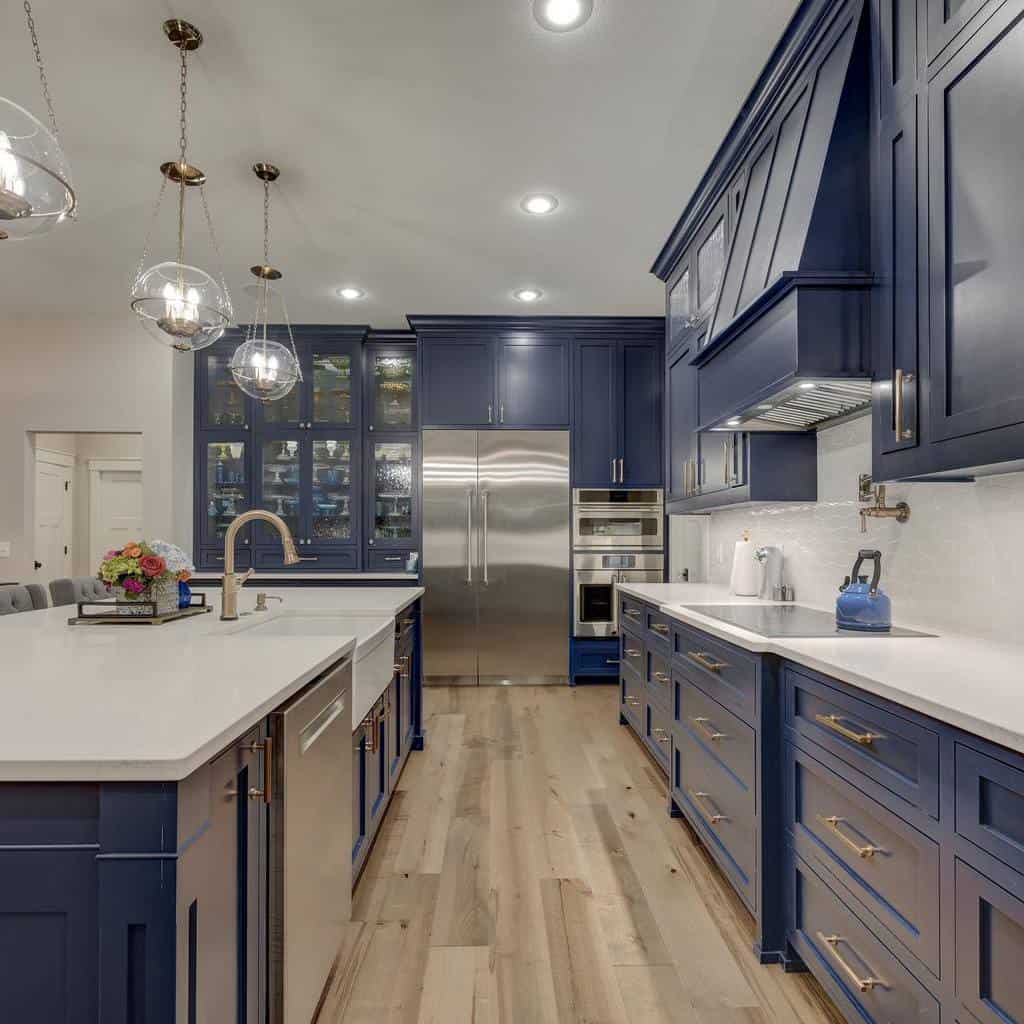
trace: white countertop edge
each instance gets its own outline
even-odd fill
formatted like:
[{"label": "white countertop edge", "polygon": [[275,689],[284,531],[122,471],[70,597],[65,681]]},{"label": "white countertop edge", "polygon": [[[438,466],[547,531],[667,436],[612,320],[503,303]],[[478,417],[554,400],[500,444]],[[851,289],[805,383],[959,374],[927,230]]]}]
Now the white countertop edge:
[{"label": "white countertop edge", "polygon": [[204,741],[199,747],[181,758],[134,760],[42,761],[0,762],[0,782],[38,781],[49,782],[145,782],[180,782],[212,759],[269,714],[292,697],[318,676],[355,651],[356,637],[340,637],[336,649],[305,669],[291,682]]},{"label": "white countertop edge", "polygon": [[[309,582],[324,581],[416,581],[420,577],[415,573],[365,573],[359,572],[351,573],[291,573],[272,571],[267,571],[262,574],[258,571],[248,580],[247,585],[272,583],[277,580]],[[190,582],[199,585],[219,585],[223,574],[215,572],[197,572],[192,577]]]}]

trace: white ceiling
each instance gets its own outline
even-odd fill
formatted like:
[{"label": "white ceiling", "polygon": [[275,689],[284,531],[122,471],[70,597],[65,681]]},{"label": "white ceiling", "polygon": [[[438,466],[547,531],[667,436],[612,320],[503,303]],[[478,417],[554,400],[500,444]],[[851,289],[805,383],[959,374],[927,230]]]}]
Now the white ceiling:
[{"label": "white ceiling", "polygon": [[[160,23],[171,15],[195,21],[207,39],[190,64],[190,159],[210,175],[207,188],[238,316],[245,320],[247,268],[261,258],[261,187],[249,168],[256,159],[276,162],[283,168],[272,210],[271,260],[285,272],[283,286],[293,321],[401,327],[406,313],[661,314],[663,290],[647,271],[793,12],[798,0],[596,0],[594,16],[582,30],[565,34],[546,33],[533,20],[530,0],[219,0],[173,4],[163,0],[35,0],[34,12],[82,212],[77,222],[36,241],[1,244],[3,310],[7,316],[131,318],[127,296],[160,182],[158,164],[176,157],[177,53],[164,39]],[[0,38],[5,39],[2,93],[38,114],[44,113],[20,4],[11,2],[0,13]],[[517,203],[531,189],[556,193],[562,206],[549,218],[526,217]],[[152,263],[173,253],[173,203],[166,203]],[[511,290],[527,284],[544,290],[544,302],[527,307],[511,298]],[[334,291],[349,282],[367,290],[363,302],[342,303]],[[193,237],[200,238],[201,213],[197,202],[189,213]],[[197,242],[193,261],[211,263],[213,257]]]}]

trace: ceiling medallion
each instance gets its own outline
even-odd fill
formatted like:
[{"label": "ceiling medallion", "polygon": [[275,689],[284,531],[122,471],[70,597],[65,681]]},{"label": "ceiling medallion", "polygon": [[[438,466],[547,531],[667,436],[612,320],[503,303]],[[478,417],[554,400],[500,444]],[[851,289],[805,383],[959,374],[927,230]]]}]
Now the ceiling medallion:
[{"label": "ceiling medallion", "polygon": [[[234,317],[230,298],[222,270],[218,280],[200,268],[185,262],[186,192],[192,188],[198,189],[211,244],[219,259],[219,250],[204,189],[206,174],[187,160],[187,55],[203,44],[202,34],[196,27],[180,19],[169,19],[162,27],[167,38],[180,52],[179,103],[179,159],[161,164],[162,181],[131,293],[131,306],[150,335],[160,343],[184,352],[200,350],[211,345],[221,337]],[[147,267],[151,236],[169,181],[178,191],[177,246],[176,258]]]}]

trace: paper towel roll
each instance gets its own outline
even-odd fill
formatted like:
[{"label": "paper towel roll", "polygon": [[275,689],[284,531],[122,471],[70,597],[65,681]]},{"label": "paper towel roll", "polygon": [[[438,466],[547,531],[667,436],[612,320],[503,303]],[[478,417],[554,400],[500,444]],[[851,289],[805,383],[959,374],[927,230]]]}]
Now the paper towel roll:
[{"label": "paper towel roll", "polygon": [[745,539],[736,542],[734,553],[730,585],[731,593],[737,596],[746,596],[757,597],[760,589],[760,567],[754,556],[755,546]]}]

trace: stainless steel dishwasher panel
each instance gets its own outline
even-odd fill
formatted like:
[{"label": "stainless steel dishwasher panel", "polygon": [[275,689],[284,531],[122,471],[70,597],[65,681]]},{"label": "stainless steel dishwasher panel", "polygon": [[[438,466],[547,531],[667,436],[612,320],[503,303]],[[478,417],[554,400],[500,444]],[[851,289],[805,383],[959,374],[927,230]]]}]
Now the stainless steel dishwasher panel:
[{"label": "stainless steel dishwasher panel", "polygon": [[310,1024],[351,915],[352,785],[352,657],[348,657],[269,717],[274,763],[270,816],[269,941],[270,945],[269,1002],[271,1024]]}]

